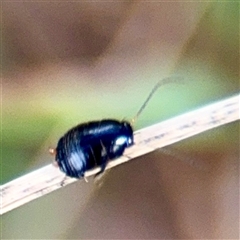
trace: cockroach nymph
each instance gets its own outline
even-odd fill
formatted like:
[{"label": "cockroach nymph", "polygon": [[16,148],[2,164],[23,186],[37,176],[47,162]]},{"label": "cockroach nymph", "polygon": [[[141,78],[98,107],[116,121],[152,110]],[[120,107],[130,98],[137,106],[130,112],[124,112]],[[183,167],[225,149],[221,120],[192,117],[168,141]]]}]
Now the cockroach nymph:
[{"label": "cockroach nymph", "polygon": [[120,121],[111,119],[107,119],[98,121],[92,121],[80,124],[70,130],[63,136],[59,139],[56,149],[50,149],[49,152],[55,155],[55,160],[61,171],[65,173],[68,177],[80,178],[84,177],[85,172],[98,166],[102,168],[98,174],[103,173],[109,160],[113,160],[123,155],[125,149],[133,145],[134,144],[133,129],[132,125],[142,112],[157,89],[164,84],[174,82],[176,82],[176,78],[166,78],[159,81],[154,87],[135,116],[131,121]]}]

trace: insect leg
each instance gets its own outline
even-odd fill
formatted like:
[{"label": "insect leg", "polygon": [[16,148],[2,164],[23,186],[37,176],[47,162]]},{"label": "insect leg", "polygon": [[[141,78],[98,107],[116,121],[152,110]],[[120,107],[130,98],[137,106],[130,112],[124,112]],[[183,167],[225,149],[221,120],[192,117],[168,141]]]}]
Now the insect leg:
[{"label": "insect leg", "polygon": [[62,188],[65,184],[65,180],[67,179],[67,176],[64,176],[64,177],[60,183],[60,185]]},{"label": "insect leg", "polygon": [[100,139],[100,143],[102,147],[101,158],[102,162],[100,166],[101,166],[101,170],[95,175],[95,178],[100,175],[104,172],[106,167],[109,160],[109,159],[108,155],[107,150],[102,141]]}]

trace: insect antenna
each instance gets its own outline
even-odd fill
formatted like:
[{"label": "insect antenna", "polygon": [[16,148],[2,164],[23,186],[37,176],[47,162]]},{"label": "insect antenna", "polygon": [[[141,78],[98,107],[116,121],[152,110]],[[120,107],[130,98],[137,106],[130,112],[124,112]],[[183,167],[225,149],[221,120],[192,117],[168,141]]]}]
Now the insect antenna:
[{"label": "insect antenna", "polygon": [[183,80],[183,78],[181,77],[167,77],[169,78],[160,79],[162,80],[158,81],[151,91],[146,99],[140,108],[137,113],[132,119],[131,121],[130,121],[132,125],[133,125],[140,115],[145,108],[152,97],[155,93],[158,88],[166,84],[171,83],[179,83],[179,80]]}]

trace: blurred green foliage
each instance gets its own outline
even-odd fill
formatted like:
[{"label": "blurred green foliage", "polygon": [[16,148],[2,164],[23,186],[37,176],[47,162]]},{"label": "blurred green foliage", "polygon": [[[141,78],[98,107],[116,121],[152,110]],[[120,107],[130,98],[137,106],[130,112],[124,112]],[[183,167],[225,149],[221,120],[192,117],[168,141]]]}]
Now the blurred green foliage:
[{"label": "blurred green foliage", "polygon": [[[120,83],[110,77],[107,82],[93,81],[87,79],[76,81],[72,85],[72,74],[65,75],[65,81],[59,78],[57,73],[49,74],[47,69],[39,70],[39,84],[32,90],[34,94],[27,92],[24,96],[24,101],[21,100],[22,96],[19,88],[26,83],[19,81],[19,86],[14,89],[14,97],[10,94],[3,98],[2,111],[2,156],[1,163],[2,167],[1,184],[11,180],[23,174],[31,168],[35,169],[38,164],[43,165],[51,162],[52,157],[47,155],[48,147],[55,146],[60,136],[73,126],[79,123],[95,119],[110,118],[123,119],[121,118],[131,119],[137,111],[154,85],[159,79],[159,65],[147,69],[141,66],[129,77],[125,76]],[[165,86],[158,91],[140,117],[134,128],[139,129],[188,111],[227,97],[239,92],[239,3],[216,2],[209,5],[199,22],[197,27],[187,41],[183,50],[172,73],[184,77],[184,84],[180,84]],[[236,124],[219,129],[212,139],[211,131],[204,135],[198,136],[198,140],[193,143],[197,148],[202,149],[211,143],[211,148],[220,149],[224,146],[219,145],[220,139],[224,139],[225,143],[231,144],[231,140],[239,139],[239,131],[236,131]],[[14,213],[10,214],[5,217],[5,237],[15,238],[38,238],[31,231],[31,227],[25,232],[21,226],[19,218],[14,218]],[[58,232],[53,226],[53,221],[47,227],[51,226],[52,232],[39,229],[38,221],[30,219],[33,223],[40,239],[46,232],[49,238],[56,238]],[[12,229],[17,228],[22,235],[15,237]],[[45,81],[40,76],[45,70],[49,76]],[[7,85],[16,84],[10,80]],[[39,216],[43,210],[38,208]],[[11,71],[11,66],[7,66],[8,71]],[[51,204],[48,212],[52,211]],[[62,64],[56,72],[61,70]],[[25,226],[29,220],[25,219]],[[46,219],[45,214],[41,219]],[[56,220],[56,215],[51,217]],[[126,75],[131,74],[126,71]],[[39,85],[43,87],[38,89]]]}]

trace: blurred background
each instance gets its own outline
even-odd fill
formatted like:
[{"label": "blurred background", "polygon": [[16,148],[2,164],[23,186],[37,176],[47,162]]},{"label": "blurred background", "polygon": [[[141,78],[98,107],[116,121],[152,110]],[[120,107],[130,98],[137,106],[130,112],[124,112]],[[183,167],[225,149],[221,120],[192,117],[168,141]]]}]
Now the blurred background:
[{"label": "blurred background", "polygon": [[[53,159],[48,153],[48,148],[56,146],[58,139],[70,128],[82,122],[107,118],[130,119],[134,116],[156,82],[165,77],[180,76],[184,79],[183,83],[166,85],[158,91],[134,126],[136,130],[239,93],[239,2],[142,2],[138,1],[116,2],[73,2],[23,1],[13,2],[1,3],[2,90],[2,114],[1,118],[2,132],[1,185],[40,167],[51,163]],[[233,123],[199,135],[169,147],[208,167],[204,170],[193,166],[174,157],[166,156],[159,150],[112,169],[102,181],[101,187],[92,180],[88,184],[80,181],[27,204],[2,216],[2,239],[185,239],[239,239],[239,123]]]}]

